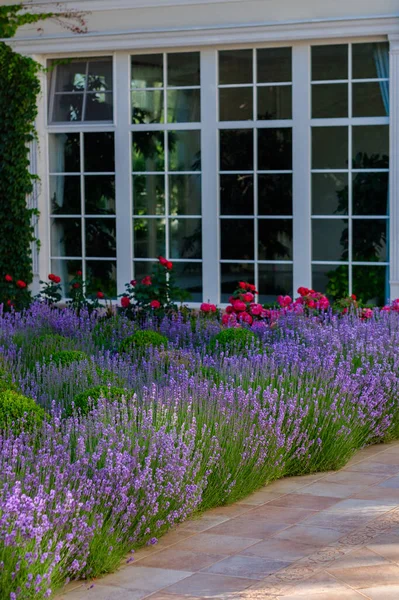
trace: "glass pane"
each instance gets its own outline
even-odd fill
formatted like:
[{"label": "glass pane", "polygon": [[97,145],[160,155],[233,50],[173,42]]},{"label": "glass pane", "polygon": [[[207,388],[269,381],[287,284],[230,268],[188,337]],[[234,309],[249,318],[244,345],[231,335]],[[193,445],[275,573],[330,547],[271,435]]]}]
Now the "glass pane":
[{"label": "glass pane", "polygon": [[389,168],[389,125],[373,125],[371,126],[355,126],[352,128],[353,136],[353,168],[360,168],[364,169],[373,168]]},{"label": "glass pane", "polygon": [[312,285],[313,289],[328,296],[331,300],[347,297],[349,294],[349,274],[348,266],[342,265],[312,265]]},{"label": "glass pane", "polygon": [[94,261],[90,260],[86,262],[86,269],[88,284],[87,290],[89,295],[95,296],[98,291],[102,291],[107,298],[116,298],[117,294],[116,287],[116,261]]},{"label": "glass pane", "polygon": [[164,116],[163,91],[161,90],[148,91],[144,90],[136,90],[132,92],[132,124],[159,123],[164,122]]},{"label": "glass pane", "polygon": [[148,215],[165,214],[165,179],[163,175],[156,175],[142,176],[137,175],[133,177],[133,213],[139,215]]},{"label": "glass pane", "polygon": [[293,221],[286,219],[258,219],[258,254],[259,260],[292,260]]},{"label": "glass pane", "polygon": [[292,71],[291,48],[270,48],[268,49],[259,49],[256,51],[257,55],[257,79],[258,83],[266,83],[289,82],[292,80]]},{"label": "glass pane", "polygon": [[348,84],[312,84],[312,118],[331,118],[348,117]]},{"label": "glass pane", "polygon": [[156,261],[134,261],[133,266],[134,264],[134,279],[141,282],[143,278],[151,274],[153,267],[158,264],[158,260]]},{"label": "glass pane", "polygon": [[254,284],[254,265],[244,263],[242,264],[221,264],[221,302],[227,303],[229,298],[237,287],[239,281],[246,281]]},{"label": "glass pane", "polygon": [[312,175],[312,215],[327,215],[348,214],[348,196],[349,192],[348,183],[348,175],[344,173],[317,173]]},{"label": "glass pane", "polygon": [[75,61],[64,65],[58,65],[55,67],[56,71],[56,83],[55,92],[69,92],[84,91],[86,86],[86,71],[87,61]]},{"label": "glass pane", "polygon": [[189,292],[191,297],[190,297],[189,301],[196,302],[201,302],[203,298],[202,297],[202,263],[176,262],[173,265],[173,270],[177,284],[180,288]]},{"label": "glass pane", "polygon": [[88,218],[85,219],[86,241],[86,256],[91,257],[116,257],[116,223],[115,219],[96,219]]},{"label": "glass pane", "polygon": [[367,83],[354,83],[352,88],[353,92],[353,117],[359,117],[389,116],[389,81],[381,81],[383,82]]},{"label": "glass pane", "polygon": [[292,128],[280,128],[276,129],[272,129],[262,129],[258,130],[258,166],[259,170],[292,170]]},{"label": "glass pane", "polygon": [[221,121],[249,120],[253,118],[253,92],[252,88],[232,88],[223,88],[219,89],[220,122]]},{"label": "glass pane", "polygon": [[253,180],[253,175],[246,174],[240,175],[220,175],[220,211],[222,215],[254,215]]},{"label": "glass pane", "polygon": [[188,218],[190,219],[181,218],[179,219],[172,219],[169,221],[170,233],[170,254],[171,258],[176,258],[199,259],[202,257],[202,239],[201,218]]},{"label": "glass pane", "polygon": [[148,54],[146,55],[140,55],[132,56],[131,66],[132,64],[132,80],[131,84],[132,88],[141,88],[162,87],[163,83],[163,54]]},{"label": "glass pane", "polygon": [[85,121],[113,121],[113,95],[112,91],[107,93],[90,93],[86,95]]},{"label": "glass pane", "polygon": [[169,175],[169,210],[171,215],[201,215],[201,175]]},{"label": "glass pane", "polygon": [[91,176],[85,176],[85,214],[107,214],[111,215],[115,214],[115,176]]},{"label": "glass pane", "polygon": [[81,220],[72,218],[56,218],[51,220],[51,253],[53,257],[70,256],[82,256]]},{"label": "glass pane", "polygon": [[317,169],[348,169],[348,127],[312,127],[312,168]]},{"label": "glass pane", "polygon": [[381,42],[377,43],[371,43],[353,44],[352,49],[352,75],[353,79],[371,79],[389,77],[389,44],[385,42]]},{"label": "glass pane", "polygon": [[219,84],[223,85],[228,84],[233,84],[252,83],[253,79],[253,69],[252,65],[253,55],[253,50],[234,50],[232,51],[223,51],[219,52]]},{"label": "glass pane", "polygon": [[348,219],[312,219],[312,256],[314,261],[344,261],[348,260]]},{"label": "glass pane", "polygon": [[115,159],[114,134],[110,132],[97,132],[93,133],[84,133],[84,168],[85,172],[113,172],[115,169]]},{"label": "glass pane", "polygon": [[200,131],[170,131],[168,134],[169,162],[169,169],[172,171],[196,171],[201,170],[201,148]]},{"label": "glass pane", "polygon": [[51,134],[49,137],[49,151],[50,173],[71,173],[80,171],[80,138],[79,133],[64,133],[60,134]]},{"label": "glass pane", "polygon": [[81,214],[81,195],[80,176],[50,176],[50,186],[51,212],[54,214]]},{"label": "glass pane", "polygon": [[220,130],[220,169],[223,171],[228,171],[253,170],[253,129],[246,130]]},{"label": "glass pane", "polygon": [[229,259],[254,260],[254,219],[220,219],[221,245],[221,259]]},{"label": "glass pane", "polygon": [[313,46],[311,50],[312,56],[312,81],[348,79],[348,45],[328,45],[326,46]]},{"label": "glass pane", "polygon": [[288,119],[292,118],[292,86],[264,86],[257,88],[258,98],[258,119],[261,120]]},{"label": "glass pane", "polygon": [[155,258],[160,255],[165,256],[165,219],[134,219],[134,256],[137,258]]},{"label": "glass pane", "polygon": [[187,52],[185,53],[169,53],[167,56],[167,86],[195,86],[200,85],[200,52]]},{"label": "glass pane", "polygon": [[353,243],[353,261],[387,262],[387,237],[389,222],[387,219],[353,219],[352,223]]},{"label": "glass pane", "polygon": [[285,265],[277,264],[261,264],[258,266],[259,280],[259,301],[263,303],[275,304],[277,296],[282,295],[290,295],[292,298],[293,290],[293,266],[289,264]]},{"label": "glass pane", "polygon": [[200,111],[200,90],[197,89],[193,90],[188,90],[183,89],[179,90],[168,90],[168,123],[185,122],[198,122],[201,120]]},{"label": "glass pane", "polygon": [[76,122],[82,120],[83,94],[56,94],[54,97],[54,103],[52,119],[53,122]]},{"label": "glass pane", "polygon": [[71,280],[75,278],[76,272],[82,270],[82,264],[80,260],[72,260],[53,259],[51,262],[51,273],[58,275],[61,279],[61,289],[62,297],[66,298],[70,296],[70,284]]},{"label": "glass pane", "polygon": [[388,190],[389,180],[389,175],[387,172],[377,173],[362,173],[353,174],[352,200],[353,204],[353,215],[389,215],[389,194]]},{"label": "glass pane", "polygon": [[352,285],[354,294],[363,302],[375,306],[383,306],[386,302],[389,295],[389,268],[382,266],[353,266],[352,271],[352,277],[353,281]]},{"label": "glass pane", "polygon": [[163,171],[165,158],[164,153],[164,132],[134,132],[132,137],[133,143],[133,170],[137,172],[144,171],[152,172],[153,171]]},{"label": "glass pane", "polygon": [[88,90],[95,91],[108,91],[113,89],[112,72],[112,60],[110,57],[109,59],[94,61],[89,61],[89,69],[88,86]]},{"label": "glass pane", "polygon": [[287,174],[277,175],[275,174],[267,175],[263,174],[258,176],[258,215],[292,215],[292,174]]}]

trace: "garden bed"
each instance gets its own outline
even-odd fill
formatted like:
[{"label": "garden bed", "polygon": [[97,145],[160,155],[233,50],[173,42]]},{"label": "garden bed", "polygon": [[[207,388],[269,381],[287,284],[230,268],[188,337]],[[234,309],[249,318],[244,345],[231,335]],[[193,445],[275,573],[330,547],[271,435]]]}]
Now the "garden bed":
[{"label": "garden bed", "polygon": [[270,481],[282,477],[340,468],[363,445],[398,438],[399,342],[399,315],[394,311],[372,311],[371,315],[349,310],[347,314],[297,312],[283,309],[276,319],[266,319],[226,329],[215,310],[206,310],[195,318],[186,312],[136,321],[122,315],[101,318],[96,311],[58,309],[43,302],[34,304],[24,313],[4,313],[0,325],[1,378],[0,383],[0,586],[3,598],[41,599],[70,579],[97,576],[115,569],[126,554],[143,544],[154,543],[168,529],[197,511],[236,501]]}]

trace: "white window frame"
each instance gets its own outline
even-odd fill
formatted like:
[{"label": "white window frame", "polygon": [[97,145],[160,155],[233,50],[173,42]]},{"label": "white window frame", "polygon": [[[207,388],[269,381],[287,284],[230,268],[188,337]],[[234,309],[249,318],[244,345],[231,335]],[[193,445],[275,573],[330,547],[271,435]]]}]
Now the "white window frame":
[{"label": "white window frame", "polygon": [[[115,136],[117,257],[117,294],[123,293],[125,284],[133,277],[133,218],[132,203],[130,58],[132,54],[141,54],[200,51],[201,72],[201,127],[196,124],[193,128],[201,130],[202,192],[202,232],[203,300],[220,304],[220,248],[218,171],[219,159],[218,134],[229,122],[218,122],[218,51],[232,49],[292,47],[292,120],[281,121],[280,126],[288,126],[292,121],[293,143],[293,277],[294,294],[299,285],[311,287],[311,126],[316,123],[311,117],[311,74],[310,45],[324,45],[387,41],[387,35],[365,35],[354,38],[347,29],[347,37],[320,38],[292,41],[289,36],[276,42],[253,43],[237,44],[228,43],[218,46],[183,46],[165,45],[149,50],[145,47],[119,50],[112,52],[103,50],[74,53],[66,51],[56,55],[43,55],[39,57],[42,63],[55,58],[84,58],[113,56],[114,123],[91,123],[49,124],[47,116],[47,79],[42,75],[43,92],[37,123],[40,151],[38,172],[42,180],[41,192],[39,196],[41,252],[39,258],[39,277],[45,280],[50,270],[50,244],[49,240],[50,202],[48,170],[48,133],[63,133],[73,131],[113,131]],[[391,297],[399,297],[399,35],[390,37],[390,117],[376,118],[390,124],[390,269]],[[376,124],[376,119],[357,119],[357,122]],[[177,130],[180,124],[174,124],[165,126]],[[231,122],[237,128],[245,122]],[[182,124],[181,129],[189,129],[189,124]],[[328,119],[329,125],[334,125],[334,119]],[[337,121],[354,121],[349,119],[338,119]],[[199,303],[188,303],[194,308]],[[274,121],[271,126],[277,127],[278,122]],[[142,126],[146,131],[152,126]],[[250,122],[246,121],[246,126],[251,128]]]}]

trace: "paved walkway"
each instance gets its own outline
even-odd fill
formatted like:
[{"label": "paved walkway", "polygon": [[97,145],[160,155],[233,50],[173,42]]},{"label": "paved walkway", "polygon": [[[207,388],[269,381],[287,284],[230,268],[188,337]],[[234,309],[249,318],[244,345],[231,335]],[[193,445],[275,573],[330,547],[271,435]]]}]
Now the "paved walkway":
[{"label": "paved walkway", "polygon": [[163,537],[158,545],[138,551],[134,563],[127,564],[119,571],[90,584],[71,584],[58,596],[59,600],[200,600],[211,599],[227,600],[399,600],[399,443],[369,447],[359,452],[342,471],[284,479],[267,486],[238,504],[209,511],[199,519],[185,523]]}]

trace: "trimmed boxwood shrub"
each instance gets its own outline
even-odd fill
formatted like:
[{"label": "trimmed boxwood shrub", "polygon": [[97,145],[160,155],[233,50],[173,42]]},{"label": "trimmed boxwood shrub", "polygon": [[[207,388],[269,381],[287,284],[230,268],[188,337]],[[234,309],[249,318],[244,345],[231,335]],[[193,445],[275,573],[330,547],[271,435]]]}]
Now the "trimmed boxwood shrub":
[{"label": "trimmed boxwood shrub", "polygon": [[[16,434],[22,430],[28,431],[41,426],[45,414],[43,408],[36,404],[33,399],[24,396],[13,390],[4,390],[0,392],[0,432],[11,428]],[[22,424],[21,419],[25,417],[26,421]]]},{"label": "trimmed boxwood shrub", "polygon": [[150,347],[156,347],[167,346],[168,342],[167,338],[159,333],[151,330],[138,330],[133,334],[124,339],[121,343],[119,349],[120,352],[130,352],[133,350],[144,350]]},{"label": "trimmed boxwood shrub", "polygon": [[232,350],[236,352],[243,352],[253,341],[257,339],[255,334],[247,329],[241,328],[229,328],[223,330],[211,339],[208,346],[208,351],[210,352]]},{"label": "trimmed boxwood shrub", "polygon": [[52,355],[52,361],[58,365],[64,367],[69,365],[75,362],[79,362],[85,360],[89,358],[87,354],[81,351],[75,350],[64,350],[57,352]]},{"label": "trimmed boxwood shrub", "polygon": [[[89,412],[90,404],[89,400],[91,399],[92,405],[96,405],[101,396],[108,399],[113,400],[119,399],[128,392],[122,388],[113,386],[100,385],[90,388],[76,395],[74,401],[75,409],[79,410],[83,416]],[[69,417],[73,412],[72,407],[68,407],[66,413]]]}]

